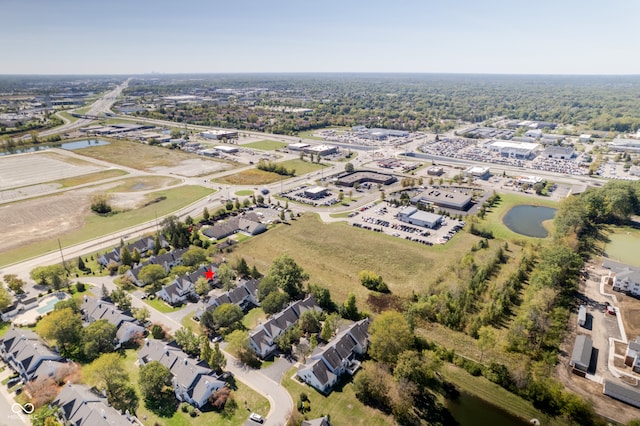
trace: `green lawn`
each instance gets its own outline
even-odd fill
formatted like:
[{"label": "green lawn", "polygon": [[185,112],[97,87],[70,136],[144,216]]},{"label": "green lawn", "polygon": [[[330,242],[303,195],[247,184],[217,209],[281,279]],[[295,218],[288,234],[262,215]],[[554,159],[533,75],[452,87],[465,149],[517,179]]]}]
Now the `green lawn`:
[{"label": "green lawn", "polygon": [[296,406],[300,393],[304,392],[308,395],[310,402],[310,411],[304,414],[307,418],[311,419],[320,417],[324,415],[329,415],[332,424],[339,425],[388,425],[393,423],[392,418],[386,416],[380,411],[364,405],[356,398],[352,383],[347,383],[341,388],[335,389],[332,393],[325,397],[314,389],[291,378],[295,373],[297,369],[293,368],[284,374],[282,384],[290,394],[294,402],[294,407]]},{"label": "green lawn", "polygon": [[257,307],[250,310],[243,318],[242,323],[245,328],[250,329],[254,328],[262,321],[263,323],[266,318],[266,315],[262,309],[262,308]]},{"label": "green lawn", "polygon": [[2,338],[6,332],[10,329],[11,323],[2,321],[0,321],[0,338]]},{"label": "green lawn", "polygon": [[127,175],[128,172],[118,169],[109,169],[111,170],[106,170],[89,174],[62,179],[52,182],[60,184],[63,188],[67,188],[89,183],[95,182],[115,177]]},{"label": "green lawn", "polygon": [[[89,213],[82,228],[63,235],[59,239],[60,243],[65,247],[124,229],[171,213],[183,207],[212,193],[211,189],[198,186],[184,186],[146,194],[149,201],[163,197],[167,197],[165,199],[134,210],[131,210],[111,216],[104,217]],[[1,266],[9,264],[46,253],[59,250],[57,238],[42,241],[2,253]]]},{"label": "green lawn", "polygon": [[277,182],[282,179],[286,179],[290,178],[281,176],[276,173],[255,169],[249,169],[241,172],[225,176],[214,180],[214,181],[222,184],[237,185],[259,185]]},{"label": "green lawn", "polygon": [[172,307],[170,306],[160,299],[156,298],[151,300],[147,298],[143,301],[152,307],[160,312],[165,313],[169,313],[177,311],[181,309],[183,307]]},{"label": "green lawn", "polygon": [[287,146],[289,144],[282,142],[270,140],[263,140],[242,145],[242,147],[245,147],[257,149],[270,151],[279,149]]},{"label": "green lawn", "polygon": [[241,190],[235,192],[235,195],[240,196],[250,196],[254,194],[254,191],[252,190]]},{"label": "green lawn", "polygon": [[295,169],[295,176],[301,176],[311,172],[316,171],[328,166],[324,164],[320,163],[311,163],[311,162],[298,159],[289,160],[277,163],[278,165],[282,165],[288,169]]},{"label": "green lawn", "polygon": [[[143,424],[150,425],[158,424],[166,426],[206,426],[213,425],[236,426],[242,425],[246,422],[251,411],[266,415],[269,410],[269,404],[268,400],[245,385],[237,381],[237,388],[234,392],[234,396],[238,406],[232,417],[226,417],[219,413],[211,411],[206,411],[195,417],[190,417],[188,413],[183,413],[180,408],[170,417],[160,417],[146,408],[143,401],[141,400],[136,414],[139,419],[146,419]],[[139,373],[139,368],[134,365],[137,359],[137,350],[125,350],[125,368],[129,374],[130,378],[130,383],[134,385],[139,396],[141,394],[137,388]]]},{"label": "green lawn", "polygon": [[614,228],[615,232],[608,234],[607,236],[609,240],[605,246],[605,253],[610,259],[634,266],[640,267],[640,258],[635,251],[640,245],[640,232],[639,230],[627,227],[622,228]]},{"label": "green lawn", "polygon": [[64,117],[70,121],[72,123],[76,122],[79,119],[76,117],[72,116],[69,112],[63,111],[62,111],[58,113],[60,116]]},{"label": "green lawn", "polygon": [[[539,241],[539,238],[529,237],[514,232],[508,229],[503,223],[503,219],[507,212],[513,207],[517,205],[531,205],[538,206],[557,207],[557,202],[545,197],[538,196],[533,197],[510,193],[506,194],[500,193],[500,200],[495,206],[488,210],[485,219],[480,222],[479,226],[492,231],[495,238],[506,240],[535,241]],[[544,223],[545,228],[549,229],[552,227],[552,223]]]}]

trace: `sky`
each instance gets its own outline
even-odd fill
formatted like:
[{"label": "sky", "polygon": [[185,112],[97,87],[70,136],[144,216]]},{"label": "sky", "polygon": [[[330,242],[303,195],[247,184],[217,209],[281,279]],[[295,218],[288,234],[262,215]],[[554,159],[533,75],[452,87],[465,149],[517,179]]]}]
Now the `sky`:
[{"label": "sky", "polygon": [[169,73],[356,72],[533,74],[640,74],[639,32],[640,0],[323,0],[319,1],[289,0],[0,0],[0,74],[126,74]]}]

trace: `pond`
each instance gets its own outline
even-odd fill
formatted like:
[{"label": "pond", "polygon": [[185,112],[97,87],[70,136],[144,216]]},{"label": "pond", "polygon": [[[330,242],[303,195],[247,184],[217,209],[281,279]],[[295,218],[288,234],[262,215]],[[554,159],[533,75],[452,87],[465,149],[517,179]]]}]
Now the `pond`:
[{"label": "pond", "polygon": [[3,151],[0,151],[0,156],[13,154],[26,153],[32,152],[43,151],[50,148],[60,148],[69,150],[73,150],[77,149],[86,148],[90,146],[98,146],[107,145],[110,143],[102,140],[94,139],[88,140],[82,140],[70,142],[66,142],[61,144],[53,144],[37,145],[26,148],[22,148]]},{"label": "pond", "polygon": [[531,424],[514,416],[486,402],[480,398],[461,391],[460,396],[457,400],[453,401],[448,400],[446,404],[447,408],[456,421],[462,426],[523,426]]},{"label": "pond", "polygon": [[503,223],[513,232],[531,237],[543,238],[548,235],[547,230],[543,227],[542,223],[547,220],[552,219],[555,215],[557,209],[548,207],[528,205],[520,205],[512,207],[503,218]]}]

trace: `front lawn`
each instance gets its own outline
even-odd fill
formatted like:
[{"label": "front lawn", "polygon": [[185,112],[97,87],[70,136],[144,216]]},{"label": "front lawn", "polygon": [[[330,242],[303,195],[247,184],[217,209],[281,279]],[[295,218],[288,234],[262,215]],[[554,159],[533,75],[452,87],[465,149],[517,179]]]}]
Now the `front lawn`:
[{"label": "front lawn", "polygon": [[147,298],[143,301],[152,307],[160,312],[165,313],[169,313],[177,311],[181,309],[183,307],[172,307],[160,299],[151,299],[151,300]]}]

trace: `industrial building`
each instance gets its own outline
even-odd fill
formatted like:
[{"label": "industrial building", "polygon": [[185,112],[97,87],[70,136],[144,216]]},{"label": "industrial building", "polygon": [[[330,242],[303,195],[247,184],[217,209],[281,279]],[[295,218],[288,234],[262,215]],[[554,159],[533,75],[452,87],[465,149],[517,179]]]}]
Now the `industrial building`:
[{"label": "industrial building", "polygon": [[407,137],[410,133],[407,131],[397,130],[377,128],[367,128],[364,126],[353,126],[351,131],[356,132],[358,137],[366,139],[377,140],[383,140],[387,139],[391,137]]},{"label": "industrial building", "polygon": [[516,142],[510,141],[494,141],[488,144],[488,147],[491,151],[500,153],[500,155],[511,158],[522,159],[530,159],[539,145],[536,143]]},{"label": "industrial building", "polygon": [[397,180],[393,175],[389,175],[381,173],[365,171],[357,171],[352,173],[348,173],[340,177],[336,181],[336,185],[344,186],[353,187],[355,183],[361,184],[367,182],[372,182],[372,183],[388,185],[391,184]]},{"label": "industrial building", "polygon": [[616,138],[611,142],[610,142],[608,146],[610,150],[621,152],[629,151],[636,152],[640,152],[640,140],[636,139]]},{"label": "industrial building", "polygon": [[210,130],[199,133],[201,134],[199,135],[207,139],[219,140],[226,139],[234,139],[238,138],[238,130]]},{"label": "industrial building", "polygon": [[458,210],[467,210],[471,203],[473,197],[463,192],[453,192],[446,190],[433,188],[424,191],[416,196],[410,199],[412,204],[420,204],[433,205],[445,208],[450,208]]},{"label": "industrial building", "polygon": [[423,227],[427,227],[433,229],[439,227],[441,224],[444,216],[420,210],[414,207],[406,207],[398,213],[397,217],[400,221],[419,226]]},{"label": "industrial building", "polygon": [[575,151],[573,147],[566,146],[548,146],[544,151],[542,155],[546,158],[563,159],[571,159],[573,156]]},{"label": "industrial building", "polygon": [[215,146],[214,149],[220,152],[228,154],[237,153],[239,149],[237,147],[233,146],[221,145],[217,145],[219,146]]}]

